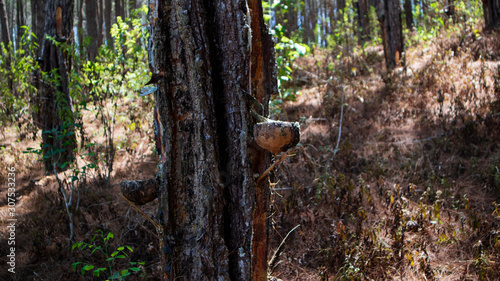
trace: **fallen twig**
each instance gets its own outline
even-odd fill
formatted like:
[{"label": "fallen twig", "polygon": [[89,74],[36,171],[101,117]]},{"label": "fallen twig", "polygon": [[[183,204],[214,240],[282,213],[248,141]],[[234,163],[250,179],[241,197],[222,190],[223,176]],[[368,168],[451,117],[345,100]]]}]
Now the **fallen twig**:
[{"label": "fallen twig", "polygon": [[282,241],[273,255],[269,263],[269,270],[268,275],[272,274],[272,273],[276,267],[276,263],[280,255],[283,250],[283,246],[284,246],[287,239],[293,231],[295,231],[299,226],[300,228],[300,224],[290,230]]}]

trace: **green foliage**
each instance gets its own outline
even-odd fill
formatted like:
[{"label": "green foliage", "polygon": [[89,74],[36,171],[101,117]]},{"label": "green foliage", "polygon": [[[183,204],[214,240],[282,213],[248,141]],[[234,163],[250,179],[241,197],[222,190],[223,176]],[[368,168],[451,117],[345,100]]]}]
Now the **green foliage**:
[{"label": "green foliage", "polygon": [[431,40],[441,33],[444,30],[450,29],[453,31],[459,32],[465,30],[470,30],[483,18],[482,9],[482,2],[478,0],[467,1],[461,0],[459,1],[454,1],[455,9],[454,19],[448,17],[445,13],[448,7],[444,1],[429,1],[428,6],[425,10],[417,3],[415,5],[413,9],[413,17],[417,22],[415,32],[410,33],[407,28],[404,32],[404,36],[409,42],[407,45],[417,44],[421,42],[426,42]]},{"label": "green foliage", "polygon": [[89,243],[83,241],[77,242],[72,246],[72,250],[76,249],[81,252],[87,252],[89,258],[97,255],[100,260],[104,259],[104,264],[99,265],[84,261],[76,262],[71,265],[75,272],[79,266],[80,268],[80,273],[83,277],[87,272],[91,271],[94,277],[106,276],[108,280],[123,280],[132,275],[133,272],[140,272],[142,269],[138,266],[143,266],[145,262],[136,262],[130,261],[126,262],[122,262],[130,259],[130,255],[134,250],[128,245],[116,247],[116,250],[111,250],[111,241],[114,237],[114,233],[110,232],[105,235],[103,231],[99,229],[93,236]]},{"label": "green foliage", "polygon": [[338,11],[339,15],[337,20],[335,22],[335,28],[332,35],[327,35],[326,34],[329,48],[340,51],[344,48],[353,49],[357,46],[358,42],[357,33],[357,23],[354,19],[357,17],[356,13],[357,13],[353,6],[353,1],[346,0],[346,5],[344,9]]},{"label": "green foliage", "polygon": [[[285,28],[279,24],[275,27],[274,34],[278,42],[275,47],[277,58],[276,58],[278,74],[278,87],[280,90],[280,97],[285,99],[292,94],[288,89],[283,89],[283,84],[290,81],[292,73],[293,61],[300,56],[304,56],[310,52],[310,48],[306,44],[298,43],[284,35]],[[291,96],[292,100],[296,97],[292,97]]]},{"label": "green foliage", "polygon": [[7,47],[2,42],[0,45],[0,126],[7,122],[13,122],[17,120],[25,119],[30,112],[29,103],[30,97],[36,93],[36,89],[33,84],[33,78],[32,73],[39,68],[35,59],[35,51],[38,46],[36,42],[31,39],[36,38],[25,25],[21,27],[25,30],[20,40],[19,47],[15,50],[11,42]]},{"label": "green foliage", "polygon": [[[277,81],[279,92],[279,96],[272,99],[270,109],[272,115],[279,113],[279,107],[284,101],[289,100],[295,101],[296,97],[296,91],[289,86],[292,79],[293,63],[298,57],[303,56],[311,52],[307,44],[300,43],[299,37],[295,39],[285,36],[286,29],[282,24],[277,24],[271,32],[274,36],[277,43],[275,45],[277,69]],[[267,2],[263,1],[264,17],[267,23],[270,20],[272,11],[276,10],[282,15],[287,13],[288,9],[296,8],[292,1],[278,1],[271,5]]]},{"label": "green foliage", "polygon": [[[137,98],[136,92],[149,80],[149,69],[147,63],[147,52],[145,48],[148,34],[141,19],[148,9],[144,6],[132,12],[133,18],[117,18],[117,23],[112,26],[110,32],[115,42],[112,46],[100,46],[98,53],[94,61],[82,60],[76,51],[76,47],[67,46],[66,52],[71,54],[79,68],[75,68],[69,73],[70,94],[75,104],[75,116],[79,121],[82,116],[82,110],[91,110],[94,114],[95,118],[100,120],[102,130],[93,133],[102,134],[105,138],[105,143],[96,143],[89,147],[89,154],[95,163],[102,162],[103,176],[108,182],[113,169],[115,150],[115,146],[113,137],[117,118],[117,109],[120,105],[119,100],[125,98],[132,101]],[[152,97],[145,97],[146,101],[152,103]],[[84,42],[88,42],[92,38],[85,38]],[[100,153],[90,153],[99,149]]]}]

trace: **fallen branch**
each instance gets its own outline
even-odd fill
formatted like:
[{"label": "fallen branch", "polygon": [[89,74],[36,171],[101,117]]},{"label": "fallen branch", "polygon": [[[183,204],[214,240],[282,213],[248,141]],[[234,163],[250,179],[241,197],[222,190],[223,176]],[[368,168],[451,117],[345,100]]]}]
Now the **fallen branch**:
[{"label": "fallen branch", "polygon": [[300,224],[299,224],[289,231],[285,237],[282,241],[273,255],[269,263],[269,270],[268,275],[271,275],[276,267],[276,263],[280,255],[283,250],[283,246],[284,246],[287,239],[293,231],[295,231],[299,226],[300,228]]}]

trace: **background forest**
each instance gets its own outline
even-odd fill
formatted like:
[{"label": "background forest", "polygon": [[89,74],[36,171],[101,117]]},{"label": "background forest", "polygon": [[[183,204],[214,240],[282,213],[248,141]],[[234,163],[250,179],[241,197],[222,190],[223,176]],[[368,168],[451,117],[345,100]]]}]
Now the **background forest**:
[{"label": "background forest", "polygon": [[[274,280],[500,280],[500,0],[402,0],[286,0],[263,1],[264,16],[275,41],[279,94],[270,99],[270,118],[301,123],[301,142],[291,155],[275,169],[271,185],[271,195],[269,276]],[[148,83],[152,76],[148,63],[148,27],[156,19],[149,15],[146,1],[79,0],[75,1],[0,0],[0,225],[0,280],[160,280],[161,264],[155,226],[149,218],[157,215],[158,202],[147,203],[139,212],[119,196],[121,181],[155,178],[158,160],[154,136],[154,89]],[[7,221],[10,217],[7,181],[15,167],[17,228],[16,233],[16,275],[4,270],[9,251]],[[45,8],[62,2],[62,9],[48,15]]]}]

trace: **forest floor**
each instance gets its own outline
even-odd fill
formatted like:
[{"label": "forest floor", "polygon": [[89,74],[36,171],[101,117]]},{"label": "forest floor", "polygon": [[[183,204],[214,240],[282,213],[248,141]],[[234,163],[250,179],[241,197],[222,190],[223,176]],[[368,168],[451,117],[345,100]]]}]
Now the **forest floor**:
[{"label": "forest floor", "polygon": [[[272,184],[272,205],[270,219],[270,256],[290,230],[299,225],[288,237],[271,275],[287,280],[499,280],[500,272],[500,33],[465,30],[459,34],[439,37],[416,45],[406,52],[406,66],[387,73],[381,46],[371,47],[337,61],[332,51],[318,50],[298,61],[292,86],[298,90],[296,101],[285,101],[278,119],[301,122],[301,142],[293,154],[277,168]],[[59,186],[55,176],[45,176],[37,155],[22,153],[29,147],[39,147],[40,137],[34,137],[14,125],[0,131],[0,209],[1,229],[0,246],[1,280],[84,280],[72,267],[73,262],[82,261],[99,266],[106,266],[106,256],[73,250],[68,243],[69,230],[67,213],[58,193]],[[81,180],[78,189],[78,210],[74,214],[75,241],[89,241],[100,229],[105,234],[112,232],[115,238],[109,241],[110,250],[125,244],[133,248],[130,258],[116,264],[116,268],[127,268],[127,261],[144,261],[139,280],[157,280],[160,272],[158,246],[154,227],[119,196],[119,181],[154,178],[157,171],[151,120],[151,100],[121,100],[113,140],[117,148],[109,184],[101,177],[90,174]],[[9,251],[7,226],[9,215],[6,184],[8,167],[15,167],[17,219],[15,237],[16,275],[4,271]],[[85,119],[87,138],[103,144],[101,123],[90,113]],[[149,216],[156,215],[156,200],[140,208]],[[96,145],[95,152],[102,153],[101,147]],[[92,280],[90,272],[85,280]],[[81,159],[80,166],[87,164]]]}]

